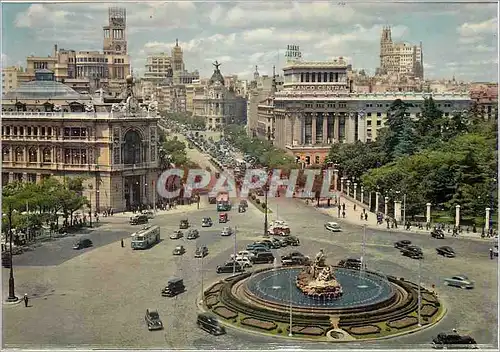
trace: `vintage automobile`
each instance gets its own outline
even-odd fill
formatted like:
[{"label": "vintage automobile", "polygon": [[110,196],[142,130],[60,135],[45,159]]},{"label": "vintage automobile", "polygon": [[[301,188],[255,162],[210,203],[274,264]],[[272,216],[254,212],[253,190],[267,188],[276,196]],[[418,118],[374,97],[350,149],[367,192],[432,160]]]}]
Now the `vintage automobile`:
[{"label": "vintage automobile", "polygon": [[173,251],[173,255],[183,255],[186,251],[183,245],[178,245],[180,246],[176,246]]},{"label": "vintage automobile", "polygon": [[411,257],[409,258],[416,259],[423,259],[423,252],[421,248],[417,246],[410,245],[411,246],[401,249],[401,254],[404,256]]},{"label": "vintage automobile", "polygon": [[458,275],[450,278],[446,278],[444,281],[445,285],[468,289],[473,289],[474,287],[474,282],[468,279],[467,276],[463,275]]},{"label": "vintage automobile", "polygon": [[498,244],[494,245],[493,250],[493,255],[494,257],[498,257],[498,245],[496,245]]},{"label": "vintage automobile", "polygon": [[180,221],[180,223],[179,228],[182,229],[188,229],[189,227],[189,223],[187,219],[184,219]]},{"label": "vintage automobile", "polygon": [[263,252],[258,252],[254,255],[256,256],[251,257],[251,260],[253,264],[271,264],[274,262],[275,258],[273,254],[269,251],[261,251]]},{"label": "vintage automobile", "polygon": [[145,319],[148,329],[148,330],[152,331],[153,330],[162,330],[163,328],[163,324],[160,318],[159,314],[157,310],[148,309],[146,310]]},{"label": "vintage automobile", "polygon": [[133,216],[130,218],[130,224],[133,225],[139,225],[148,223],[149,220],[147,215],[142,214],[138,214]]},{"label": "vintage automobile", "polygon": [[398,249],[402,249],[407,247],[411,245],[411,241],[407,240],[402,240],[394,243],[394,247]]},{"label": "vintage automobile", "polygon": [[89,239],[80,239],[74,244],[73,249],[78,250],[88,248],[93,246],[93,244],[91,240]]},{"label": "vintage automobile", "polygon": [[281,257],[281,261],[283,266],[300,265],[307,265],[311,262],[309,257],[299,252],[295,251],[282,256]]},{"label": "vintage automobile", "polygon": [[182,231],[178,230],[176,230],[172,233],[173,234],[169,236],[169,238],[175,240],[175,239],[179,239],[183,237],[183,235]]},{"label": "vintage automobile", "polygon": [[271,235],[286,236],[290,234],[290,228],[287,223],[281,220],[275,220],[268,228],[268,234]]},{"label": "vintage automobile", "polygon": [[[237,253],[237,257],[249,258],[253,256],[255,254],[247,250],[242,250]],[[231,254],[230,257],[230,259],[233,259],[234,255],[235,254]]]},{"label": "vintage automobile", "polygon": [[437,254],[449,258],[454,258],[456,255],[454,251],[451,247],[447,246],[440,246],[442,247],[437,247],[436,250]]},{"label": "vintage automobile", "polygon": [[361,260],[357,258],[348,258],[338,262],[337,266],[349,269],[360,270],[361,270],[362,264]]},{"label": "vintage automobile", "polygon": [[283,241],[287,244],[285,245],[298,246],[300,245],[300,241],[298,237],[292,236],[286,236],[288,237],[284,237],[281,241]]},{"label": "vintage automobile", "polygon": [[244,199],[240,201],[239,205],[244,207],[248,207],[248,203],[247,200]]},{"label": "vintage automobile", "polygon": [[197,325],[202,329],[215,336],[221,335],[226,333],[226,331],[224,327],[220,325],[216,317],[213,316],[207,313],[199,313],[197,319]]},{"label": "vintage automobile", "polygon": [[430,232],[432,238],[440,239],[444,239],[445,236],[443,230],[439,229],[435,229]]},{"label": "vintage automobile", "polygon": [[150,219],[153,219],[155,216],[153,211],[151,210],[145,210],[141,211],[141,214],[147,216],[149,220]]},{"label": "vintage automobile", "polygon": [[187,235],[187,239],[190,240],[197,239],[199,236],[199,231],[196,229],[189,229]]},{"label": "vintage automobile", "polygon": [[210,217],[206,217],[202,219],[202,227],[211,227],[213,224],[212,219]]},{"label": "vintage automobile", "polygon": [[342,230],[339,224],[335,222],[326,222],[324,226],[327,231],[334,232],[341,232]]},{"label": "vintage automobile", "polygon": [[240,264],[240,263],[233,261],[229,262],[228,262],[221,266],[217,266],[216,271],[218,273],[233,273],[233,271],[238,272],[242,272],[245,270],[244,269]]},{"label": "vintage automobile", "polygon": [[281,246],[277,241],[273,241],[268,239],[263,239],[265,240],[261,240],[257,243],[267,244],[270,249],[277,249],[281,247]]},{"label": "vintage automobile", "polygon": [[195,258],[202,258],[208,255],[208,247],[206,246],[199,246],[201,247],[197,247],[195,251]]},{"label": "vintage automobile", "polygon": [[234,260],[244,268],[247,268],[252,267],[252,263],[250,259],[248,257],[236,256],[236,259],[233,259],[234,255],[234,253],[231,257],[224,265],[230,265]]},{"label": "vintage automobile", "polygon": [[451,334],[444,333],[440,333],[432,340],[433,348],[438,349],[477,349],[476,341],[472,337],[465,335],[460,335],[455,333]]},{"label": "vintage automobile", "polygon": [[246,212],[247,207],[240,205],[238,207],[238,211],[239,213],[243,213]]},{"label": "vintage automobile", "polygon": [[231,236],[233,233],[233,229],[230,227],[224,227],[222,231],[221,232],[221,236]]},{"label": "vintage automobile", "polygon": [[220,213],[219,216],[219,223],[226,223],[228,220],[228,214],[226,213]]},{"label": "vintage automobile", "polygon": [[185,291],[185,287],[183,281],[183,279],[174,277],[169,279],[165,288],[161,290],[161,295],[165,297],[172,297],[177,295]]}]

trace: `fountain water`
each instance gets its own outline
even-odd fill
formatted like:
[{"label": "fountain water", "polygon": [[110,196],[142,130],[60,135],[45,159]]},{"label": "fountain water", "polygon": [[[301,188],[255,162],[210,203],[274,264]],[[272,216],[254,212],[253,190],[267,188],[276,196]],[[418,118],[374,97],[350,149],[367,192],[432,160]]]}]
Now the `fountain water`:
[{"label": "fountain water", "polygon": [[276,256],[273,263],[274,271],[274,277],[272,289],[277,290],[281,289],[281,286],[277,285],[277,273],[278,269],[281,265],[280,261]]}]

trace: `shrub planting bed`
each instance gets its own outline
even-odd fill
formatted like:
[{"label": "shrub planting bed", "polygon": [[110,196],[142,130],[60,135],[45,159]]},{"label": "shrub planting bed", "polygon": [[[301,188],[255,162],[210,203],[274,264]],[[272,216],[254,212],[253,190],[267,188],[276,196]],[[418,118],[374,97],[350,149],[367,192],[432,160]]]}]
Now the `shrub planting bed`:
[{"label": "shrub planting bed", "polygon": [[421,311],[421,316],[426,317],[431,317],[437,313],[438,312],[438,308],[434,306],[429,304],[426,304],[422,306]]},{"label": "shrub planting bed", "polygon": [[261,320],[253,318],[245,318],[241,320],[241,324],[244,325],[261,329],[269,331],[274,329],[278,327],[277,326],[274,322]]},{"label": "shrub planting bed", "polygon": [[350,334],[359,335],[364,335],[375,334],[380,333],[381,330],[379,326],[373,325],[367,325],[363,326],[354,326],[349,328],[348,331]]},{"label": "shrub planting bed", "polygon": [[430,303],[438,303],[438,300],[435,295],[432,294],[428,292],[423,292],[422,294],[422,298],[426,301]]},{"label": "shrub planting bed", "polygon": [[220,306],[213,309],[213,312],[222,317],[225,319],[229,319],[228,320],[236,318],[238,315],[239,314],[223,306]]},{"label": "shrub planting bed", "polygon": [[[292,333],[313,336],[323,336],[325,333],[325,329],[322,328],[317,326],[292,326]],[[288,326],[287,331],[289,331],[289,327]]]},{"label": "shrub planting bed", "polygon": [[210,309],[211,307],[216,306],[219,302],[218,296],[216,295],[210,295],[205,298],[205,302],[206,306]]},{"label": "shrub planting bed", "polygon": [[417,324],[419,320],[415,317],[409,316],[403,318],[396,320],[391,321],[387,323],[388,326],[392,328],[400,329],[404,329]]}]

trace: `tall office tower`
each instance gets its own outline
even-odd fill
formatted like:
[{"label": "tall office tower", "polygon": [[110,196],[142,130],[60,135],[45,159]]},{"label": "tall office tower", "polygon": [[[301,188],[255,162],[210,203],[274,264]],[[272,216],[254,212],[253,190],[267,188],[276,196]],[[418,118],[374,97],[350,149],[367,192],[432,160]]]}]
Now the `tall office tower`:
[{"label": "tall office tower", "polygon": [[124,8],[111,7],[108,11],[109,17],[109,22],[107,26],[103,26],[104,36],[104,41],[103,46],[104,54],[110,54],[127,55],[126,21],[126,9]]}]

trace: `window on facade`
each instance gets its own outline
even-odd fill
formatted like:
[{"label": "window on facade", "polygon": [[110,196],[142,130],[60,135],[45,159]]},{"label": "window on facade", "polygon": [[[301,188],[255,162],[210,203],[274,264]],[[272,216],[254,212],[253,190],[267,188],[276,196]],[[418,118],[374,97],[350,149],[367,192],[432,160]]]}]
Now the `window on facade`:
[{"label": "window on facade", "polygon": [[377,126],[381,126],[382,121],[381,120],[377,120]]},{"label": "window on facade", "polygon": [[14,158],[16,162],[22,162],[24,158],[24,152],[23,147],[17,147],[14,154]]},{"label": "window on facade", "polygon": [[327,82],[328,80],[328,74],[329,73],[325,72],[323,74],[323,82]]},{"label": "window on facade", "polygon": [[372,121],[371,120],[367,120],[367,126],[371,126],[372,125]]},{"label": "window on facade", "polygon": [[25,128],[21,127],[20,126],[19,131],[20,136],[24,136],[24,129]]},{"label": "window on facade", "polygon": [[12,134],[11,133],[10,127],[8,126],[6,126],[5,130],[5,134],[8,135]]},{"label": "window on facade", "polygon": [[377,117],[381,117],[381,113],[379,113],[381,112],[377,113]]},{"label": "window on facade", "polygon": [[16,127],[14,127],[13,130],[13,135],[16,136],[17,136],[18,132],[18,128]]},{"label": "window on facade", "polygon": [[320,163],[320,158],[321,157],[317,156],[315,158],[315,163],[318,164]]},{"label": "window on facade", "polygon": [[29,150],[29,162],[37,162],[38,151],[36,147],[31,147]]},{"label": "window on facade", "polygon": [[64,163],[67,164],[71,164],[71,149],[65,149],[64,152]]},{"label": "window on facade", "polygon": [[306,72],[306,76],[305,79],[306,77],[306,82],[309,82],[310,73],[308,72]]},{"label": "window on facade", "polygon": [[10,148],[8,147],[3,147],[2,150],[2,155],[3,161],[10,161]]},{"label": "window on facade", "polygon": [[27,135],[30,136],[31,136],[32,132],[32,131],[31,127],[27,127]]},{"label": "window on facade", "polygon": [[333,72],[330,72],[329,75],[329,82],[333,82],[333,74],[334,76]]},{"label": "window on facade", "polygon": [[36,183],[36,180],[37,178],[35,173],[28,173],[27,176],[27,181],[31,183]]},{"label": "window on facade", "polygon": [[65,129],[64,127],[64,137],[69,137],[71,134],[71,129],[66,127]]},{"label": "window on facade", "polygon": [[46,163],[51,163],[52,161],[51,148],[45,148],[43,151],[43,162]]},{"label": "window on facade", "polygon": [[33,134],[34,136],[38,136],[38,129],[39,128],[35,127],[33,129]]},{"label": "window on facade", "polygon": [[41,135],[44,136],[45,136],[46,129],[44,128],[46,127],[41,127]]}]

